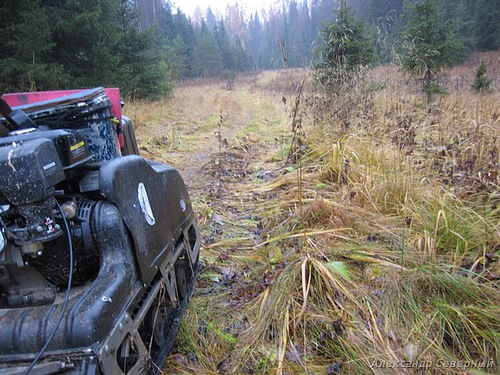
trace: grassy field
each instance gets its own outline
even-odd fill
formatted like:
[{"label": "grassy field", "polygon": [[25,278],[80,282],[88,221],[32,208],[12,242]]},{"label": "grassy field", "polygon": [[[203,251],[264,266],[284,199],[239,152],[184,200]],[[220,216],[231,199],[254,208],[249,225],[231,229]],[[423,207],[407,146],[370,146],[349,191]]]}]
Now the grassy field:
[{"label": "grassy field", "polygon": [[[238,78],[232,87],[225,82],[187,82],[175,88],[174,97],[153,103],[127,103],[126,112],[134,121],[142,155],[177,166],[186,181],[203,235],[201,267],[196,289],[173,350],[162,370],[167,374],[475,374],[500,373],[500,262],[499,159],[500,111],[500,53],[475,56],[445,74],[444,81],[449,93],[430,102],[393,67],[377,67],[349,88],[328,96],[314,90],[307,70],[294,70],[262,73]],[[487,62],[492,79],[492,93],[474,94],[469,89],[481,59]]]}]

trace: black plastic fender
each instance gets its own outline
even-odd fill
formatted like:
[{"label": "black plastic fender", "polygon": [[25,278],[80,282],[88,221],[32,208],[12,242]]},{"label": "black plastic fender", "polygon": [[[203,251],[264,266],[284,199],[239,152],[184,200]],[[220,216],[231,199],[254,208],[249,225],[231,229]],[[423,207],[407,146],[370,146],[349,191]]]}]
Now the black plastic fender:
[{"label": "black plastic fender", "polygon": [[99,188],[102,195],[107,199],[117,205],[123,217],[123,221],[131,233],[133,238],[137,255],[137,259],[143,282],[149,284],[158,272],[158,267],[173,249],[183,230],[194,219],[194,215],[188,193],[182,178],[177,170],[166,165],[149,161],[137,155],[129,155],[106,162],[100,169]]}]

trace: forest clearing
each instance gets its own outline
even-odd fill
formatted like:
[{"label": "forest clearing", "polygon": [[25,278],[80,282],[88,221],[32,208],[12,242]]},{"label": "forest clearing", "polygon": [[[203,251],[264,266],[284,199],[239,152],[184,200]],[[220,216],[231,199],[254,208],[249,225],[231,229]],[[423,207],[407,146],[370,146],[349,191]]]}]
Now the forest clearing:
[{"label": "forest clearing", "polygon": [[[226,0],[226,10],[202,9],[201,1],[192,16],[171,0],[87,1],[5,0],[1,7],[0,73],[3,165],[0,213],[0,318],[0,366],[17,372],[140,373],[160,370],[166,374],[500,374],[500,208],[500,129],[500,0],[287,0],[264,2],[266,9],[250,11],[238,0]],[[25,100],[41,92],[59,92],[78,89],[68,104],[30,113],[35,123],[12,108],[3,95]],[[39,189],[30,188],[28,174],[48,183]],[[93,133],[80,139],[88,114]],[[121,97],[126,102],[124,113],[133,121],[120,122]],[[43,148],[51,159],[44,162],[35,155]]]},{"label": "forest clearing", "polygon": [[[283,70],[243,76],[230,83],[218,80],[185,83],[174,88],[174,97],[156,102],[130,102],[124,108],[134,123],[142,156],[178,167],[186,181],[202,233],[201,268],[195,290],[174,347],[162,371],[168,374],[460,374],[498,373],[500,356],[499,257],[500,247],[499,204],[500,54],[488,53],[471,57],[466,63],[444,72],[449,95],[439,95],[431,102],[394,67],[377,67],[366,78],[333,98],[315,94],[307,70]],[[494,80],[491,93],[477,94],[470,90],[475,70],[484,59]]]}]

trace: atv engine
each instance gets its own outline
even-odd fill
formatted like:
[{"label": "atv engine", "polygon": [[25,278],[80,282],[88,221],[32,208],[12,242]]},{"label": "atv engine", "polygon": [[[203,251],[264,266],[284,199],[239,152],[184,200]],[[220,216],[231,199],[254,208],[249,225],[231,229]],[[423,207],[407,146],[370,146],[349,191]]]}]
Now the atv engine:
[{"label": "atv engine", "polygon": [[[6,120],[0,121],[0,141],[0,372],[7,374],[28,373],[36,368],[36,373],[50,374],[69,371],[80,374],[120,374],[154,372],[161,366],[172,345],[194,284],[198,265],[200,237],[186,188],[178,172],[169,166],[149,161],[137,155],[137,147],[130,120],[117,121],[105,90],[101,88],[70,94],[56,100],[31,104],[12,111],[2,98],[0,109]],[[126,143],[119,144],[123,134]]]},{"label": "atv engine", "polygon": [[[61,130],[33,131],[0,138],[0,222],[1,226],[0,241],[0,307],[11,307],[27,305],[52,303],[56,295],[56,288],[65,286],[69,275],[68,245],[69,235],[76,250],[75,254],[73,279],[75,283],[82,283],[96,276],[99,265],[99,259],[92,242],[88,220],[88,214],[93,203],[78,196],[64,195],[72,189],[65,180],[65,170],[69,171],[81,163],[92,159],[84,147],[84,142],[78,135]],[[63,218],[72,222],[68,233],[64,230],[65,226]]]}]

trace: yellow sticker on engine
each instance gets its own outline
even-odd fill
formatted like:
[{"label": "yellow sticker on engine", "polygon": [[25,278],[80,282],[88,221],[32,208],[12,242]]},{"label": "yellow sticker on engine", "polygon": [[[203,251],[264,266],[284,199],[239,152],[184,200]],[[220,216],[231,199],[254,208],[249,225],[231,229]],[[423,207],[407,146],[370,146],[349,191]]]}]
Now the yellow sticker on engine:
[{"label": "yellow sticker on engine", "polygon": [[85,143],[86,142],[82,141],[78,143],[74,145],[73,145],[70,147],[70,151],[74,151],[79,148],[83,147]]}]

